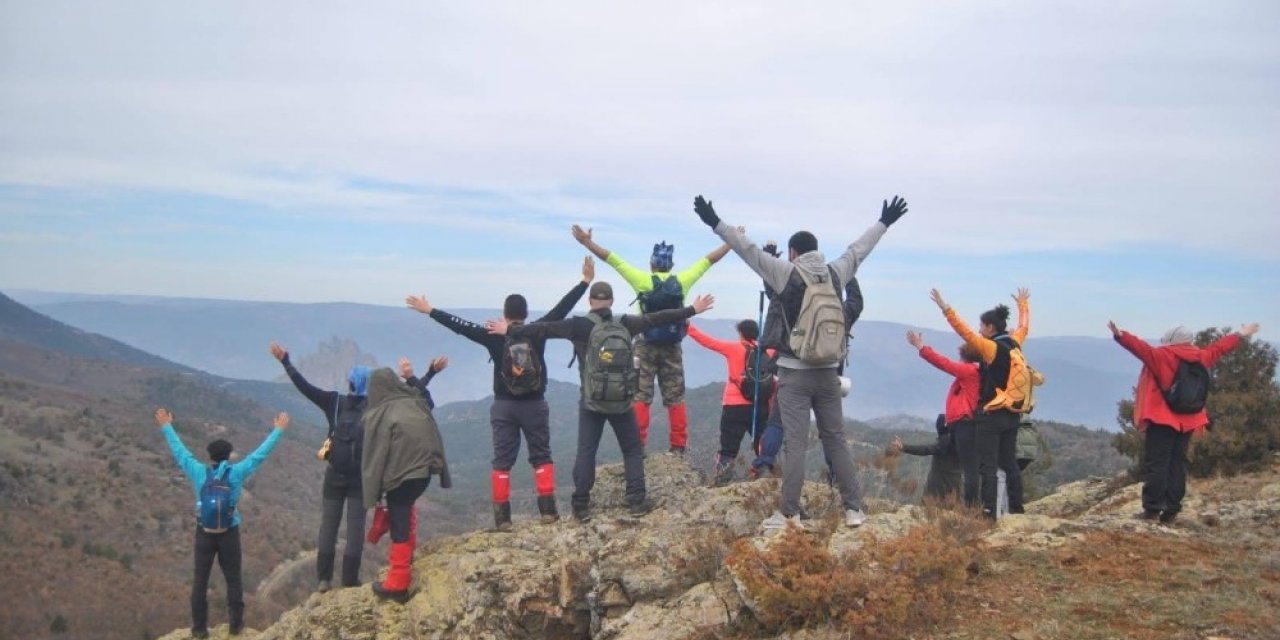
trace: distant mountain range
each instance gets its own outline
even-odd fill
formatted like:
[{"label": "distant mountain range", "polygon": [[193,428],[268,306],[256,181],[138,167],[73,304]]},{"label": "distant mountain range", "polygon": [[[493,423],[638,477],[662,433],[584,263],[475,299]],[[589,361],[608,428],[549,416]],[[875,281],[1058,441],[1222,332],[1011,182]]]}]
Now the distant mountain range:
[{"label": "distant mountain range", "polygon": [[[451,368],[431,384],[438,402],[480,399],[491,392],[487,353],[421,315],[402,308],[349,303],[306,304],[127,296],[103,296],[16,291],[13,297],[62,322],[111,337],[156,355],[228,378],[275,380],[282,370],[266,351],[270,341],[278,340],[297,354],[311,353],[335,337],[355,341],[361,350],[385,365],[394,364],[401,355],[409,356],[420,370],[433,355],[450,355]],[[1115,429],[1115,403],[1131,393],[1140,364],[1108,339],[1084,337],[1042,337],[1035,334],[1034,320],[1026,351],[1033,365],[1046,374],[1047,384],[1039,390],[1039,417],[1097,428]],[[908,325],[863,320],[855,328],[849,373],[855,388],[846,402],[847,415],[862,420],[899,413],[927,417],[940,412],[949,377],[924,363],[903,338]],[[724,380],[726,372],[722,357],[686,340],[686,380],[691,387]],[[547,351],[552,378],[576,383],[576,371],[565,367],[571,356],[567,343],[553,341]],[[952,355],[960,341],[951,333],[925,329],[925,340],[947,355]],[[732,337],[735,320],[697,319],[699,326],[712,335]],[[499,316],[498,309],[443,309],[476,321]],[[551,303],[560,291],[532,297],[534,305]]]}]

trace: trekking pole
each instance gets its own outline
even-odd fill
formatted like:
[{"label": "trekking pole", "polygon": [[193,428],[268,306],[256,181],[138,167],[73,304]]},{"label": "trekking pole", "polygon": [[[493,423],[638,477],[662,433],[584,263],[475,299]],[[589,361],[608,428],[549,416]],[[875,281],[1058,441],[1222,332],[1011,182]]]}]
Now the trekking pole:
[{"label": "trekking pole", "polygon": [[[763,316],[765,305],[766,294],[763,290],[759,292],[758,333],[755,347],[756,355],[754,377],[753,383],[754,387],[752,402],[752,440],[753,444],[757,441],[759,394],[760,388],[761,346],[763,335]],[[756,455],[760,455],[757,450]]]}]

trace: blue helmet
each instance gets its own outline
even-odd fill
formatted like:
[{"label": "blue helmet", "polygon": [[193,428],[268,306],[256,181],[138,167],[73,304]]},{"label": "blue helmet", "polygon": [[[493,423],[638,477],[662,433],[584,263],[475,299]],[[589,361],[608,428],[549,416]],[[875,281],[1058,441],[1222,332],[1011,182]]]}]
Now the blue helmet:
[{"label": "blue helmet", "polygon": [[350,393],[357,396],[366,396],[367,392],[370,374],[370,367],[357,365],[352,367],[348,375],[349,389]]},{"label": "blue helmet", "polygon": [[673,259],[674,245],[667,244],[665,241],[654,245],[653,252],[651,258],[651,266],[653,270],[663,272],[672,270],[673,264]]}]

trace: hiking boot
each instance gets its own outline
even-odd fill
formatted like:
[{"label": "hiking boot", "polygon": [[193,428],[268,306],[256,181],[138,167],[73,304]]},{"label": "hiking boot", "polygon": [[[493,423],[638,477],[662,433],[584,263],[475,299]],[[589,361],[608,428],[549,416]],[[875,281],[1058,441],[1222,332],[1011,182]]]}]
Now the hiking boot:
[{"label": "hiking boot", "polygon": [[630,516],[638,518],[643,516],[651,512],[653,508],[652,502],[647,499],[645,499],[639,502],[629,505],[629,512]]},{"label": "hiking boot", "polygon": [[1161,512],[1156,509],[1145,509],[1134,516],[1137,519],[1146,521],[1155,520],[1161,516]]},{"label": "hiking boot", "polygon": [[325,593],[332,589],[332,584],[330,580],[322,580],[318,582],[316,590],[319,593]]},{"label": "hiking boot", "polygon": [[734,458],[728,458],[724,460],[717,459],[713,472],[712,485],[717,487],[727,485],[732,479]]},{"label": "hiking boot", "polygon": [[509,501],[508,502],[493,503],[493,511],[495,523],[495,530],[499,532],[508,532],[512,530],[511,515],[511,509]]},{"label": "hiking boot", "polygon": [[210,636],[207,630],[192,630],[191,634],[192,638],[199,639],[206,639]]},{"label": "hiking boot", "polygon": [[864,512],[860,509],[846,509],[845,514],[845,526],[847,527],[854,528],[862,526],[865,522],[866,518]]},{"label": "hiking boot", "polygon": [[1169,524],[1173,522],[1179,513],[1175,511],[1161,511],[1158,517],[1158,521],[1162,524]]},{"label": "hiking boot", "polygon": [[549,524],[559,521],[559,516],[555,498],[552,494],[551,496],[538,496],[537,503],[542,524]]},{"label": "hiking boot", "polygon": [[572,508],[572,512],[574,519],[580,523],[589,523],[592,517],[589,506],[582,506],[574,505]]},{"label": "hiking boot", "polygon": [[802,530],[807,526],[803,523],[798,515],[788,516],[784,516],[780,511],[775,511],[772,515],[767,518],[761,523],[761,527],[767,531],[775,531],[784,529],[791,525]]},{"label": "hiking boot", "polygon": [[238,625],[233,625],[229,626],[229,635],[233,636],[237,636],[241,634],[243,630],[243,623]]},{"label": "hiking boot", "polygon": [[674,455],[683,457],[685,453],[685,446],[680,446],[672,445],[669,450],[669,453]]}]

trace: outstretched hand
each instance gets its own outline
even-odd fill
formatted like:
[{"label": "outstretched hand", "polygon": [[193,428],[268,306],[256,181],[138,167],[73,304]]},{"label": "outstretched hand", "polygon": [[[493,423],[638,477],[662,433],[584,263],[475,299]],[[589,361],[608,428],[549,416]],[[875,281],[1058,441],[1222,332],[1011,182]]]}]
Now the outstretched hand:
[{"label": "outstretched hand", "polygon": [[414,372],[411,361],[406,357],[401,356],[399,359],[398,365],[400,377],[406,380],[414,376]]},{"label": "outstretched hand", "polygon": [[696,297],[692,304],[696,314],[700,314],[714,307],[714,296],[707,294]]},{"label": "outstretched hand", "polygon": [[440,356],[433,359],[430,364],[430,370],[436,373],[444,370],[449,365],[449,358],[446,356]]},{"label": "outstretched hand", "polygon": [[509,324],[505,318],[502,319],[494,320],[489,320],[485,322],[485,326],[490,334],[501,335],[507,335]]},{"label": "outstretched hand", "polygon": [[1258,331],[1260,327],[1258,323],[1250,323],[1252,324],[1243,325],[1240,331],[1241,335],[1245,337],[1249,337],[1253,335]]},{"label": "outstretched hand", "polygon": [[279,361],[283,362],[288,356],[288,351],[283,347],[274,341],[269,344],[269,350],[272,356]]},{"label": "outstretched hand", "polygon": [[593,257],[589,255],[584,258],[582,269],[583,282],[590,283],[595,279],[595,266]]},{"label": "outstretched hand", "polygon": [[906,331],[906,339],[909,344],[918,349],[921,349],[926,345],[921,334],[911,330]]},{"label": "outstretched hand", "polygon": [[908,210],[906,201],[900,197],[895,195],[891,202],[887,201],[883,201],[880,220],[886,227],[890,226],[905,214]]},{"label": "outstretched hand", "polygon": [[930,297],[941,310],[945,311],[950,307],[944,300],[938,289],[935,288],[930,290]]},{"label": "outstretched hand", "polygon": [[283,430],[288,428],[290,421],[289,415],[285,412],[280,412],[274,421],[274,427]]},{"label": "outstretched hand", "polygon": [[592,228],[583,229],[580,225],[574,224],[571,228],[571,232],[574,239],[581,244],[586,245],[593,239]]},{"label": "outstretched hand", "polygon": [[1113,321],[1108,321],[1107,324],[1108,329],[1109,329],[1114,337],[1119,337],[1122,331]]},{"label": "outstretched hand", "polygon": [[695,212],[703,222],[713,229],[719,224],[720,220],[713,207],[711,202],[699,195],[694,198],[694,208]]},{"label": "outstretched hand", "polygon": [[890,453],[899,453],[903,450],[904,446],[900,436],[895,436],[894,440],[890,443],[889,448]]},{"label": "outstretched hand", "polygon": [[155,414],[155,419],[157,426],[163,427],[172,423],[172,414],[165,408],[161,407],[156,409]]},{"label": "outstretched hand", "polygon": [[1016,293],[1012,296],[1016,303],[1020,305],[1023,304],[1029,300],[1029,289],[1025,287],[1019,287]]},{"label": "outstretched hand", "polygon": [[405,302],[408,307],[421,313],[429,315],[433,311],[434,307],[429,302],[424,295],[412,296],[413,295],[406,297]]}]

